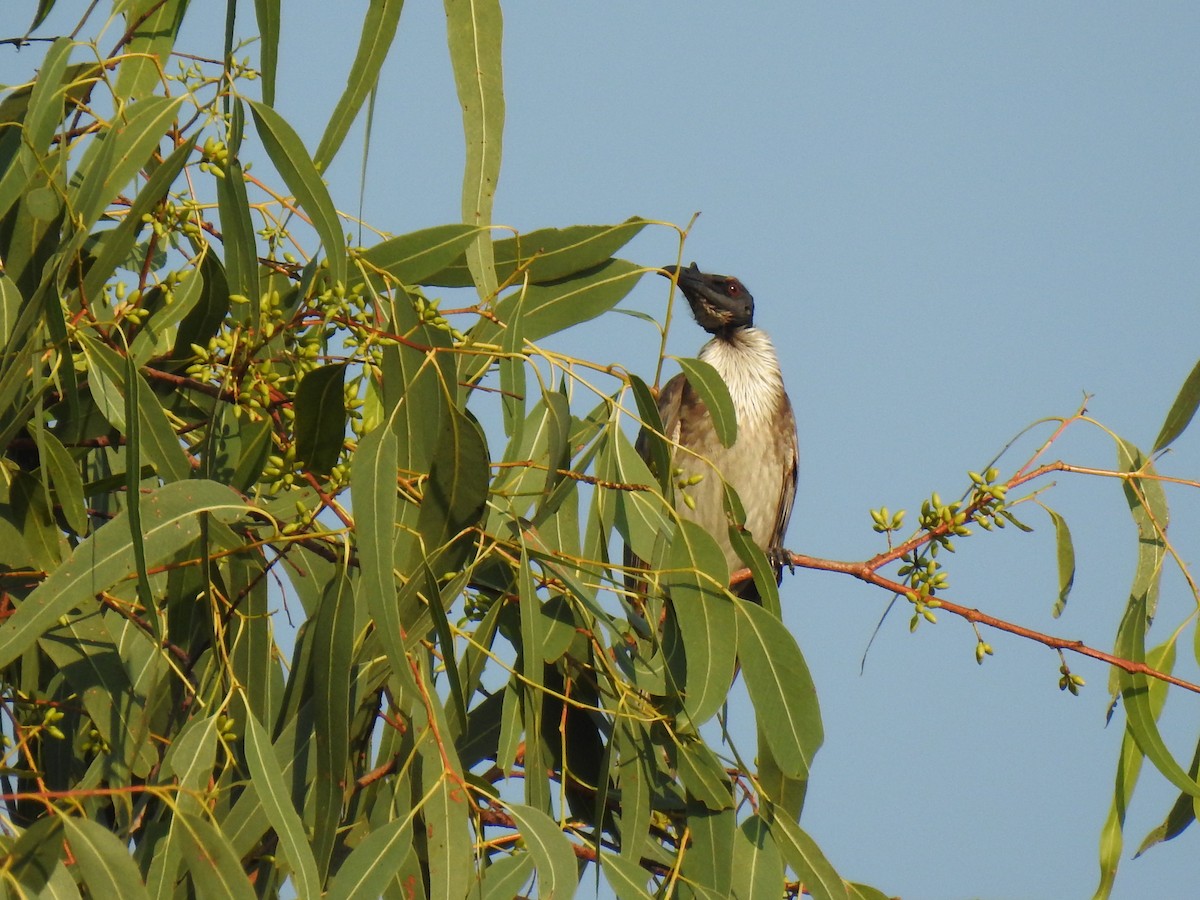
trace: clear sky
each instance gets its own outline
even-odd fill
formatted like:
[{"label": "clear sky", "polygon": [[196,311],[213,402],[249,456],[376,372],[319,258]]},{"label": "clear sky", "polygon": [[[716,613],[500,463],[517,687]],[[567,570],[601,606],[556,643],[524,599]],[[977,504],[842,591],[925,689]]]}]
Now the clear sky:
[{"label": "clear sky", "polygon": [[[1181,382],[1200,356],[1200,3],[876,3],[550,2],[508,2],[505,21],[506,138],[495,220],[524,229],[646,217],[683,223],[700,211],[684,260],[741,277],[757,298],[758,323],[775,337],[800,426],[801,475],[788,546],[799,553],[859,560],[881,548],[867,511],[881,505],[915,511],[932,490],[950,498],[1019,430],[1039,417],[1072,414],[1088,391],[1093,415],[1135,444],[1150,446]],[[889,597],[843,577],[803,571],[783,583],[785,617],[806,655],[820,694],[827,738],[814,769],[804,823],[843,875],[909,898],[1065,898],[1090,896],[1098,878],[1097,841],[1110,800],[1123,713],[1106,729],[1108,671],[1080,657],[1067,660],[1089,683],[1078,699],[1058,691],[1058,655],[1042,646],[985,631],[997,655],[977,667],[971,627],[947,614],[909,635],[907,607],[888,617],[860,675],[861,656]],[[1057,587],[1052,526],[1038,509],[1025,512],[1035,534],[977,535],[949,560],[953,599],[1034,628],[1111,648],[1133,573],[1134,530],[1118,485],[1109,479],[1066,477],[1044,499],[1067,518],[1077,543],[1077,584],[1063,619],[1049,618]],[[459,219],[462,126],[447,57],[441,4],[409,2],[378,95],[364,218],[394,233]],[[352,60],[363,3],[285,2],[278,107],[314,147]],[[1147,765],[1126,824],[1126,847],[1115,897],[1194,897],[1200,878],[1197,829],[1132,861],[1131,852],[1166,813],[1176,792]],[[611,358],[652,378],[654,335],[628,317],[608,316],[559,341],[557,348]],[[1163,717],[1167,743],[1184,765],[1192,754],[1200,697],[1177,693]],[[1200,562],[1200,501],[1173,491],[1173,536],[1186,560]],[[1087,466],[1113,467],[1112,442],[1083,425],[1053,454]],[[335,203],[357,209],[361,141],[352,137],[329,172]],[[1162,639],[1196,607],[1179,577],[1167,577],[1152,643]],[[674,234],[650,228],[623,254],[651,266],[675,261]],[[1200,474],[1200,436],[1185,434],[1159,468],[1182,478]],[[667,283],[647,277],[625,305],[662,313]],[[213,4],[213,23],[187,49],[218,55],[224,4]],[[0,82],[20,80],[34,51],[2,50]],[[691,356],[704,335],[685,320],[672,333],[671,351]],[[17,31],[37,4],[8,0],[8,31]],[[1181,642],[1177,675],[1197,677],[1190,636]],[[240,34],[253,32],[252,4],[246,3]]]}]

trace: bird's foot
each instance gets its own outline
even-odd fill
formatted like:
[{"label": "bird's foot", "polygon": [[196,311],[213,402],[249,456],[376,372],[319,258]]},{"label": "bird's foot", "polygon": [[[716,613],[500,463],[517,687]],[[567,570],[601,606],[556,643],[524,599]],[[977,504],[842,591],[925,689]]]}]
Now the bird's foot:
[{"label": "bird's foot", "polygon": [[771,564],[777,570],[781,570],[785,565],[788,569],[790,574],[794,574],[795,568],[790,551],[780,546],[775,546],[768,549],[767,553],[768,559]]}]

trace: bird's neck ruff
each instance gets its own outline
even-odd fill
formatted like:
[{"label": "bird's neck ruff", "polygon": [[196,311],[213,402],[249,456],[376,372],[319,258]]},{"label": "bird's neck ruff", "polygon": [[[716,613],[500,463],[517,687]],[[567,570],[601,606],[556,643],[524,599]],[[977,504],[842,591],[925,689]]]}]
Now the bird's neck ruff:
[{"label": "bird's neck ruff", "polygon": [[699,358],[713,366],[727,385],[737,416],[739,426],[767,424],[775,419],[785,395],[782,376],[776,352],[766,333],[754,327],[735,328],[716,336],[701,348]]}]

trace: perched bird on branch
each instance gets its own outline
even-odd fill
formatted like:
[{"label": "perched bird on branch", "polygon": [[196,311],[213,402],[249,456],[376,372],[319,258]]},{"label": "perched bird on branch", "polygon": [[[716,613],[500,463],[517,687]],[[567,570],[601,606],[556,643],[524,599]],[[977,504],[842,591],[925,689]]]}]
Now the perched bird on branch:
[{"label": "perched bird on branch", "polygon": [[[712,366],[726,384],[736,413],[737,437],[731,448],[722,445],[707,407],[682,372],[669,380],[658,398],[658,408],[672,452],[673,480],[687,491],[691,502],[678,504],[678,514],[697,523],[715,538],[725,555],[731,573],[745,567],[728,538],[728,518],[725,511],[722,479],[735,489],[744,507],[746,527],[774,565],[778,583],[785,560],[782,543],[792,511],[796,486],[798,447],[795,421],[774,347],[766,333],[753,326],[754,299],[742,283],[731,276],[702,273],[693,262],[689,268],[664,267],[663,274],[676,280],[698,324],[713,336],[701,349],[698,357]],[[733,590],[744,599],[759,600],[754,581],[744,581]]]}]

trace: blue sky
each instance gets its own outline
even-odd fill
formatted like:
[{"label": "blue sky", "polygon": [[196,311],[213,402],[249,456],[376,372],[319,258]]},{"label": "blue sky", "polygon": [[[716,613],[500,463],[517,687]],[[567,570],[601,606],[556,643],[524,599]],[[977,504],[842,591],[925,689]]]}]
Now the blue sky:
[{"label": "blue sky", "polygon": [[[812,555],[861,560],[881,548],[867,512],[877,506],[915,510],[932,490],[951,497],[1020,429],[1041,416],[1070,415],[1089,392],[1091,414],[1122,436],[1146,448],[1200,351],[1200,103],[1200,5],[1088,3],[555,3],[524,0],[505,8],[506,135],[495,220],[523,229],[644,217],[683,223],[700,210],[684,260],[741,277],[757,298],[758,323],[774,336],[798,417],[803,460],[788,547]],[[784,615],[805,653],[820,693],[827,738],[815,766],[804,824],[845,876],[911,898],[1090,896],[1097,879],[1097,840],[1109,803],[1122,714],[1105,729],[1108,670],[1079,657],[1067,660],[1089,683],[1078,699],[1057,690],[1058,655],[1041,646],[985,631],[997,655],[977,667],[971,627],[947,614],[910,636],[905,608],[888,617],[860,675],[860,659],[889,597],[839,576],[800,571],[783,584]],[[1057,589],[1052,528],[1043,512],[1026,513],[1035,534],[983,534],[964,542],[950,564],[952,599],[1038,629],[1110,649],[1133,575],[1134,530],[1118,485],[1110,479],[1065,476],[1044,499],[1070,522],[1078,556],[1077,584],[1063,619],[1049,618]],[[398,233],[459,218],[462,136],[439,4],[408,3],[378,98],[363,216],[375,226]],[[314,147],[344,81],[364,4],[285,3],[278,107]],[[1196,830],[1133,861],[1131,851],[1165,814],[1176,793],[1147,766],[1129,815],[1116,897],[1189,897],[1198,879]],[[629,317],[606,316],[551,346],[612,359],[652,378],[655,336]],[[1167,703],[1163,732],[1184,764],[1192,754],[1200,697],[1178,693]],[[1052,456],[1104,469],[1115,464],[1112,444],[1099,430],[1079,425]],[[1173,492],[1173,537],[1186,560],[1197,561],[1200,513],[1196,492]],[[351,138],[329,172],[335,202],[357,209],[361,139]],[[1161,640],[1196,607],[1179,576],[1167,576],[1153,640]],[[624,254],[650,266],[675,261],[674,233],[650,228]],[[1159,467],[1169,475],[1197,477],[1200,438],[1188,432]],[[662,313],[667,283],[647,277],[625,305]],[[704,335],[683,320],[672,333],[671,352],[692,356]],[[32,52],[0,52],[0,82],[20,81]],[[220,12],[214,18],[187,49],[219,54]],[[1177,675],[1197,677],[1189,636],[1182,640]],[[28,21],[35,3],[10,1],[10,23]],[[240,33],[254,30],[248,2]]]}]

